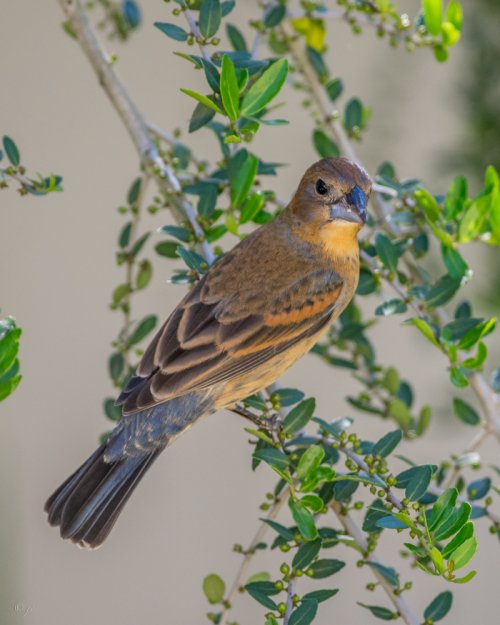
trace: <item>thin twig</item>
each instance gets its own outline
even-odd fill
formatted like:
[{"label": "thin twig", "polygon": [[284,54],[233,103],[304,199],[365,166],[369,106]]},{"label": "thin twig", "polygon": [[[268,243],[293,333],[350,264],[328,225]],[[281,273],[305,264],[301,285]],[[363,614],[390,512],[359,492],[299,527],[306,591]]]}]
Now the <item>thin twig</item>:
[{"label": "thin twig", "polygon": [[296,579],[292,577],[288,582],[287,595],[286,604],[286,608],[283,619],[283,625],[288,625],[291,614],[294,606],[293,603],[293,597],[295,593]]},{"label": "thin twig", "polygon": [[[224,608],[219,623],[222,625],[227,625],[229,613],[232,607],[232,603],[235,597],[243,583],[247,575],[248,570],[257,545],[263,540],[269,527],[264,521],[258,529],[249,546],[245,553],[244,558],[238,570],[228,595],[226,599]],[[286,487],[272,505],[268,514],[265,520],[274,520],[278,515],[283,505],[287,498],[289,490]]]},{"label": "thin twig", "polygon": [[184,13],[186,19],[190,28],[191,33],[194,37],[197,42],[198,46],[203,57],[207,62],[210,62],[210,56],[207,51],[204,45],[199,42],[204,39],[204,38],[199,29],[194,16],[185,3],[183,2],[181,6]]},{"label": "thin twig", "polygon": [[175,219],[180,222],[187,218],[198,240],[198,248],[209,263],[213,262],[215,257],[210,247],[204,238],[204,234],[197,221],[195,212],[191,204],[182,194],[181,184],[170,167],[161,158],[149,134],[147,126],[141,113],[112,68],[109,58],[95,36],[93,29],[79,0],[59,0],[66,16],[73,29],[82,48],[98,77],[99,81],[119,115],[128,131],[140,156],[142,163],[146,169],[152,171],[161,189],[167,192],[173,192],[171,199]]},{"label": "thin twig", "polygon": [[[367,541],[362,531],[350,515],[342,513],[342,505],[337,502],[332,502],[331,507],[346,531],[354,540],[360,548],[364,555],[366,561],[376,564],[381,564],[374,552],[369,552]],[[370,567],[371,571],[403,620],[408,625],[420,625],[421,621],[413,612],[402,595],[396,595],[392,586],[375,567]]]}]

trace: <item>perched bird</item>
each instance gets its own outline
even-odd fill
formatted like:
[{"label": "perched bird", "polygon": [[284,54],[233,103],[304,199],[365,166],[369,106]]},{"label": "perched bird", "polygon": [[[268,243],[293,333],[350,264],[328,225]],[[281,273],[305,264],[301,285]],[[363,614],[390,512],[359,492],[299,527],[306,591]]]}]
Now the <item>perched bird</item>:
[{"label": "perched bird", "polygon": [[322,159],[307,169],[291,202],[278,217],[250,234],[210,269],[177,306],[147,348],[136,372],[118,399],[124,414],[107,441],[52,494],[45,507],[50,525],[60,527],[61,536],[85,547],[97,548],[108,535],[124,505],[142,477],[163,449],[200,417],[234,404],[275,381],[297,360],[310,349],[349,303],[355,291],[359,275],[359,254],[357,234],[365,222],[367,202],[372,183],[363,168],[344,158]]}]

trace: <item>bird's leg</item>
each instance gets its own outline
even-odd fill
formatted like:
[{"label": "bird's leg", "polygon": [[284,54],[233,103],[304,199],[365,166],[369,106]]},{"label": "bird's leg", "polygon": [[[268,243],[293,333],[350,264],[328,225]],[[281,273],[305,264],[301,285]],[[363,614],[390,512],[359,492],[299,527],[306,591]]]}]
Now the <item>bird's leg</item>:
[{"label": "bird's leg", "polygon": [[278,430],[279,423],[277,423],[279,416],[277,413],[267,418],[260,418],[250,410],[239,404],[235,404],[230,410],[234,413],[244,417],[251,421],[260,428],[264,429],[270,432]]}]

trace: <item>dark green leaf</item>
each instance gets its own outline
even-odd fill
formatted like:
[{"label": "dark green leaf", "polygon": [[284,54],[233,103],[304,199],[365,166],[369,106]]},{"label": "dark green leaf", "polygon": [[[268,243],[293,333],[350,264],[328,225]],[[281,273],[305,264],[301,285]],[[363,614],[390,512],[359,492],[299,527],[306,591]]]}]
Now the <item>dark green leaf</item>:
[{"label": "dark green leaf", "polygon": [[199,200],[197,206],[197,211],[200,216],[207,218],[212,216],[215,210],[218,196],[218,190],[216,185],[210,184],[205,184],[203,191],[200,195]]},{"label": "dark green leaf", "polygon": [[257,172],[258,164],[258,160],[254,155],[247,153],[246,157],[239,169],[231,180],[231,202],[234,207],[239,207],[246,198],[252,186]]},{"label": "dark green leaf", "polygon": [[199,21],[198,25],[201,33],[206,38],[212,37],[216,34],[221,22],[222,14],[220,0],[203,0],[199,15]]},{"label": "dark green leaf", "polygon": [[142,178],[136,178],[130,187],[127,196],[127,201],[130,206],[134,206],[138,201],[142,185]]},{"label": "dark green leaf", "polygon": [[458,348],[466,351],[471,349],[478,341],[486,336],[491,333],[495,329],[496,323],[496,318],[492,318],[484,321],[474,328],[467,332],[467,334],[459,341]]},{"label": "dark green leaf", "polygon": [[226,16],[234,9],[235,5],[235,0],[226,0],[221,3],[221,11],[222,17]]},{"label": "dark green leaf", "polygon": [[299,431],[307,424],[314,414],[315,406],[315,398],[309,398],[302,401],[289,412],[283,423],[283,428],[285,432],[293,433]]},{"label": "dark green leaf", "polygon": [[377,284],[376,280],[374,278],[372,273],[366,269],[362,268],[360,272],[359,280],[356,292],[356,294],[363,295],[367,295],[372,293],[376,290]]},{"label": "dark green leaf", "polygon": [[287,528],[279,523],[270,519],[260,519],[264,522],[277,532],[285,541],[289,541],[294,539],[294,533],[291,529]]},{"label": "dark green leaf", "polygon": [[226,26],[226,32],[229,40],[231,44],[235,51],[239,51],[246,52],[248,51],[246,42],[243,35],[239,29],[235,26],[228,23]]},{"label": "dark green leaf", "polygon": [[112,398],[106,398],[104,401],[104,410],[105,414],[110,420],[115,421],[119,421],[122,415],[121,408],[115,404],[115,400]]},{"label": "dark green leaf", "polygon": [[325,86],[329,99],[333,102],[342,94],[343,88],[343,84],[341,78],[337,78],[328,82]]},{"label": "dark green leaf", "polygon": [[245,117],[254,116],[260,111],[278,94],[286,79],[288,71],[288,64],[286,59],[280,59],[272,64],[250,88],[243,98],[240,111],[241,115]]},{"label": "dark green leaf", "polygon": [[307,56],[309,61],[318,77],[321,83],[328,79],[329,72],[325,64],[322,54],[313,48],[307,45],[306,50]]},{"label": "dark green leaf", "polygon": [[384,506],[384,504],[381,499],[376,499],[371,505],[368,509],[365,516],[362,527],[363,531],[370,533],[376,532],[380,532],[381,528],[376,523],[381,519],[387,517],[387,511]]},{"label": "dark green leaf", "polygon": [[299,502],[290,499],[288,503],[294,520],[301,534],[305,540],[310,541],[314,540],[318,537],[318,533],[313,516],[309,510]]},{"label": "dark green leaf", "polygon": [[401,429],[399,429],[388,433],[384,436],[373,446],[372,451],[372,455],[377,456],[387,457],[396,447],[402,439],[403,433]]},{"label": "dark green leaf", "polygon": [[149,315],[140,321],[131,335],[128,341],[130,345],[134,345],[138,343],[150,333],[155,327],[157,323],[157,317],[154,315]]},{"label": "dark green leaf", "polygon": [[149,237],[151,233],[150,232],[146,232],[138,239],[134,242],[130,251],[130,254],[132,258],[134,258],[139,254]]},{"label": "dark green leaf", "polygon": [[376,617],[382,620],[393,620],[394,616],[393,612],[386,608],[379,606],[368,605],[358,602],[358,606],[359,605],[367,609]]},{"label": "dark green leaf", "polygon": [[286,14],[286,6],[282,4],[275,4],[265,13],[264,18],[264,25],[268,28],[273,28],[278,25],[282,21]]},{"label": "dark green leaf", "polygon": [[451,277],[460,279],[463,278],[469,268],[468,265],[458,251],[442,244],[441,249],[444,263]]},{"label": "dark green leaf", "polygon": [[255,451],[253,455],[260,460],[264,461],[272,467],[283,471],[287,468],[289,464],[289,460],[287,456],[281,451],[277,449],[269,447],[264,447]]},{"label": "dark green leaf", "polygon": [[114,353],[110,358],[108,364],[109,374],[111,378],[115,384],[119,381],[124,371],[125,362],[122,354],[118,353]]},{"label": "dark green leaf", "polygon": [[118,239],[118,244],[122,249],[126,247],[127,247],[130,242],[130,234],[132,230],[132,224],[129,220],[129,222],[125,224],[121,230],[120,235]]},{"label": "dark green leaf", "polygon": [[209,603],[214,604],[220,603],[223,600],[225,591],[225,584],[223,580],[216,574],[210,574],[204,578],[203,583],[203,591]]},{"label": "dark green leaf", "polygon": [[312,572],[311,575],[314,579],[320,579],[328,577],[338,572],[345,566],[345,562],[335,559],[320,559],[313,563],[308,569]]},{"label": "dark green leaf", "polygon": [[480,417],[476,411],[471,405],[459,398],[453,398],[453,409],[456,416],[463,422],[469,425],[474,426],[480,424]]},{"label": "dark green leaf", "polygon": [[16,144],[10,137],[5,135],[3,138],[3,144],[4,150],[9,160],[14,167],[18,167],[20,163],[20,154],[18,148]]},{"label": "dark green leaf", "polygon": [[385,566],[379,563],[368,561],[365,564],[376,570],[390,583],[394,588],[399,588],[400,584],[399,575],[394,568]]},{"label": "dark green leaf", "polygon": [[426,298],[426,302],[429,307],[433,308],[441,306],[451,300],[460,287],[461,280],[457,278],[453,278],[449,275],[445,275],[436,282],[431,288]]},{"label": "dark green leaf", "polygon": [[244,586],[245,590],[257,601],[269,609],[276,610],[276,603],[269,598],[272,595],[279,594],[280,591],[276,589],[273,582],[267,581],[258,581],[249,583]]},{"label": "dark green leaf", "polygon": [[334,499],[341,502],[348,502],[352,496],[359,486],[359,482],[352,480],[339,480],[334,483],[333,489]]},{"label": "dark green leaf", "polygon": [[375,309],[375,315],[380,316],[388,316],[388,315],[405,313],[407,310],[407,304],[403,300],[399,299],[392,299],[384,302]]},{"label": "dark green leaf", "polygon": [[405,496],[412,501],[418,501],[426,492],[431,480],[433,472],[433,467],[430,465],[423,465],[421,466],[413,467],[402,472],[396,476],[397,482],[396,486],[399,488],[405,488]]},{"label": "dark green leaf", "polygon": [[194,132],[205,125],[212,120],[215,115],[215,111],[213,109],[206,107],[203,103],[198,103],[194,110],[189,123],[189,131],[190,133]]},{"label": "dark green leaf", "polygon": [[302,601],[313,600],[319,603],[329,599],[338,593],[339,589],[326,589],[322,590],[318,590],[307,593],[302,597]]},{"label": "dark green leaf", "polygon": [[204,258],[195,252],[182,247],[183,246],[178,246],[177,251],[178,256],[183,259],[183,260],[190,269],[198,272],[199,273],[204,273],[208,268],[207,264]]},{"label": "dark green leaf", "polygon": [[322,538],[317,538],[316,540],[304,543],[300,546],[293,559],[292,566],[295,569],[306,569],[317,556],[321,548],[322,542]]},{"label": "dark green leaf", "polygon": [[169,37],[177,41],[187,41],[188,33],[182,28],[174,24],[168,23],[159,22],[155,22],[154,25],[165,34]]},{"label": "dark green leaf", "polygon": [[377,233],[375,240],[375,246],[377,254],[383,264],[389,271],[394,272],[397,270],[398,259],[399,255],[395,246],[385,234],[381,233]]},{"label": "dark green leaf", "polygon": [[309,599],[305,600],[303,597],[301,605],[292,612],[289,619],[288,624],[291,625],[310,625],[314,619],[316,615],[318,607],[318,601]]},{"label": "dark green leaf", "polygon": [[445,325],[441,330],[440,335],[441,339],[447,342],[454,342],[459,340],[468,334],[471,329],[475,328],[481,324],[483,320],[482,319],[467,317],[462,317],[454,320]]},{"label": "dark green leaf", "polygon": [[474,501],[482,498],[486,496],[491,487],[491,479],[488,477],[471,482],[467,487],[467,492],[469,500]]},{"label": "dark green leaf", "polygon": [[453,597],[451,591],[446,591],[435,597],[435,598],[426,608],[424,612],[424,618],[427,620],[432,620],[432,622],[436,622],[444,618],[448,613],[451,607]]},{"label": "dark green leaf", "polygon": [[352,130],[357,127],[357,128],[361,128],[363,124],[363,107],[361,101],[357,98],[353,98],[348,101],[346,106],[345,113],[345,125],[348,130]]},{"label": "dark green leaf", "polygon": [[278,396],[282,407],[287,407],[291,405],[295,404],[301,401],[304,397],[304,393],[298,389],[292,388],[280,388],[273,393]]},{"label": "dark green leaf", "polygon": [[339,148],[331,138],[327,136],[323,130],[319,129],[315,129],[313,133],[313,143],[316,150],[319,155],[323,158],[338,157],[340,154]]},{"label": "dark green leaf", "polygon": [[407,524],[391,515],[389,516],[385,516],[381,518],[376,521],[376,525],[380,528],[385,529],[404,529],[408,527]]}]

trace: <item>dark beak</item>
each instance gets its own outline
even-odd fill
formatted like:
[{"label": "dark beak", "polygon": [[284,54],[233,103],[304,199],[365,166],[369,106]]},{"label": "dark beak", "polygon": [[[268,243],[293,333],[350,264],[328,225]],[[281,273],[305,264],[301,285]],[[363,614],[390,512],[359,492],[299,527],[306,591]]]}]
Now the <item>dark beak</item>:
[{"label": "dark beak", "polygon": [[352,190],[337,202],[330,207],[331,220],[339,219],[363,225],[366,221],[367,216],[366,209],[368,198],[362,189],[356,185]]}]

